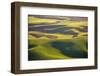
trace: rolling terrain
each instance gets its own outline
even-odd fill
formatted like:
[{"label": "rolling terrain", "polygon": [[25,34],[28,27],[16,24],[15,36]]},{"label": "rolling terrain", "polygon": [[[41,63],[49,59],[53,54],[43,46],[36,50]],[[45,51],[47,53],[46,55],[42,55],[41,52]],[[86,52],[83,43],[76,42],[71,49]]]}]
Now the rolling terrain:
[{"label": "rolling terrain", "polygon": [[88,40],[87,42],[88,33],[87,35],[88,29],[87,23],[88,19],[85,17],[74,17],[66,16],[68,17],[62,16],[55,16],[39,15],[29,15],[28,18],[28,60],[45,60],[60,59],[64,59],[81,58],[87,58],[88,56]]}]

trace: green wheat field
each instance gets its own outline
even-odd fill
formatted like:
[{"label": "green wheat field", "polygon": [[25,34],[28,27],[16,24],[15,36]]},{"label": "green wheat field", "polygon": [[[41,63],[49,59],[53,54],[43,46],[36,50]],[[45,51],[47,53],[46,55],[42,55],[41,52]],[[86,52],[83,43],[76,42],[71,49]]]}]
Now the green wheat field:
[{"label": "green wheat field", "polygon": [[88,34],[88,18],[86,17],[82,17],[66,16],[61,16],[45,15],[28,15],[28,59],[29,61],[36,60],[47,60],[64,59],[68,59],[83,58],[87,58],[88,56],[88,40],[87,42]]}]

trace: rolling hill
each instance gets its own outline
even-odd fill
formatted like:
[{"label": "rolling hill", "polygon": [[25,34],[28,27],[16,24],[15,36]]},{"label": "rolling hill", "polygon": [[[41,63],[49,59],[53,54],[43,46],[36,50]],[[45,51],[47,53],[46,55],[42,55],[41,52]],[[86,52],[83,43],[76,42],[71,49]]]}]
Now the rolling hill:
[{"label": "rolling hill", "polygon": [[87,28],[88,30],[87,22],[87,18],[83,17],[73,17],[57,16],[50,16],[34,15],[29,15],[28,18],[28,60],[46,60],[50,59],[48,60],[57,59],[64,59],[81,58],[87,58],[88,56],[88,42],[87,40],[88,36],[87,32],[88,32]]}]

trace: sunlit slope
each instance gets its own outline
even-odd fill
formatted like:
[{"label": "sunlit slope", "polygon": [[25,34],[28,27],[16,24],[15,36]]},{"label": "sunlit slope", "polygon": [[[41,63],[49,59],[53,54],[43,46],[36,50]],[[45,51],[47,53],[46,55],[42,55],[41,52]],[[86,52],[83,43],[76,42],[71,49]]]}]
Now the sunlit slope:
[{"label": "sunlit slope", "polygon": [[28,34],[28,59],[31,60],[42,60],[59,59],[65,59],[82,58],[87,58],[88,56],[88,42],[87,40],[88,36],[87,32],[88,27],[88,23],[86,19],[87,18],[76,18],[75,16],[75,18],[59,16],[60,17],[48,16],[29,16],[28,19],[28,31],[29,29]]},{"label": "sunlit slope", "polygon": [[31,24],[35,24],[48,23],[54,23],[58,20],[47,19],[43,19],[34,17],[30,16],[32,17],[28,17],[28,23]]},{"label": "sunlit slope", "polygon": [[63,20],[55,19],[51,19],[51,16],[50,19],[46,18],[40,18],[32,16],[29,16],[28,19],[29,27],[29,31],[38,32],[40,33],[41,32],[54,35],[60,35],[61,37],[61,33],[63,36],[63,33],[66,37],[66,34],[68,38],[69,36],[72,37],[76,37],[82,35],[87,35],[87,29],[88,29],[87,25],[87,23],[88,25],[87,20],[82,20],[84,21],[80,20],[81,21],[77,20],[79,21],[75,20],[66,20],[68,19]]},{"label": "sunlit slope", "polygon": [[31,31],[27,34],[32,38],[34,38],[38,39],[36,38],[41,39],[39,38],[44,39],[69,39],[73,37],[73,35],[69,34],[70,35],[65,34],[67,35],[62,34],[58,34],[57,33],[55,34],[44,33],[38,32],[33,31],[35,32]]},{"label": "sunlit slope", "polygon": [[52,25],[64,25],[68,27],[78,27],[82,28],[83,26],[87,26],[87,21],[83,20],[85,21],[72,21],[65,19],[67,20],[61,20],[53,19],[39,18],[33,16],[29,16],[28,19],[28,23],[31,24],[45,24],[46,27],[46,23],[48,26],[49,24]]},{"label": "sunlit slope", "polygon": [[65,39],[60,39],[52,40],[43,38],[45,39],[43,39],[29,38],[29,60],[41,60],[45,59],[43,60],[48,59],[63,59],[78,58],[86,58],[87,56],[87,48],[86,44],[87,46],[87,41],[86,37],[82,36],[84,37],[74,38],[76,39],[67,39],[69,40]]}]

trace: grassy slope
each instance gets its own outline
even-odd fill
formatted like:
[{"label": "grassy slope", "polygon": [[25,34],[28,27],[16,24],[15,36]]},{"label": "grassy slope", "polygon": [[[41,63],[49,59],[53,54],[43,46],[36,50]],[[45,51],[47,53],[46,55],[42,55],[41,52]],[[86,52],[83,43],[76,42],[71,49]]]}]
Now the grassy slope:
[{"label": "grassy slope", "polygon": [[[74,29],[70,29],[73,30],[76,32],[78,32],[78,36],[76,38],[72,38],[72,35],[55,34],[42,33],[45,35],[48,35],[57,36],[57,39],[49,39],[46,37],[36,38],[30,35],[29,36],[29,53],[28,51],[29,55],[28,53],[29,57],[29,60],[40,60],[44,59],[42,60],[47,59],[63,59],[67,58],[65,59],[76,58],[86,58],[87,56],[87,36],[81,36],[85,34],[86,34],[86,33],[78,31]],[[82,28],[84,27],[82,26],[87,26],[87,21],[69,21],[61,20],[49,19],[45,19],[32,17],[28,17],[28,23],[31,24],[41,24],[43,23],[48,24],[44,26],[46,26],[49,24],[52,25],[65,25],[65,27]],[[60,29],[58,28],[54,28],[53,29],[49,29],[49,30]],[[40,32],[32,32],[34,33],[41,34]],[[29,33],[31,32],[32,34],[31,30]]]},{"label": "grassy slope", "polygon": [[[31,31],[29,33],[28,31],[28,35],[32,37],[30,38],[34,38],[29,34],[33,33],[33,34],[37,34],[42,35],[40,34],[47,35],[56,36],[58,40],[59,39],[68,39],[72,38],[73,35],[67,35],[69,34],[64,35],[66,34],[61,34],[57,33],[53,34],[45,33],[37,32],[33,31],[35,32]],[[44,39],[46,39],[45,36]],[[47,37],[47,39],[48,39],[48,38]]]},{"label": "grassy slope", "polygon": [[29,58],[30,60],[37,59],[54,59],[52,58],[57,59],[64,58],[62,59],[66,58],[70,58],[66,56],[63,55],[63,53],[62,55],[60,51],[56,49],[51,46],[49,46],[49,43],[53,40],[45,39],[40,39],[30,38],[29,41],[29,46],[33,46],[29,48]]},{"label": "grassy slope", "polygon": [[86,37],[78,37],[80,38],[72,39],[67,39],[69,40],[65,39],[59,39],[55,40],[45,39],[40,39],[30,38],[29,41],[29,47],[30,45],[33,46],[29,48],[29,60],[35,60],[50,59],[63,59],[67,58],[65,59],[74,58],[82,58],[87,57],[87,49],[85,45],[86,43]]},{"label": "grassy slope", "polygon": [[61,20],[49,19],[45,19],[33,17],[28,17],[28,23],[31,24],[39,24],[44,23],[48,25],[48,24],[52,25],[56,25],[54,24],[59,25],[65,25],[65,27],[75,27],[82,28],[82,26],[87,26],[87,21],[75,21]]},{"label": "grassy slope", "polygon": [[28,17],[28,23],[31,24],[35,24],[39,23],[37,24],[42,23],[54,23],[58,20],[47,19],[43,19],[34,17]]}]

